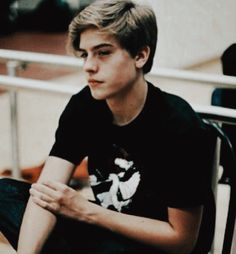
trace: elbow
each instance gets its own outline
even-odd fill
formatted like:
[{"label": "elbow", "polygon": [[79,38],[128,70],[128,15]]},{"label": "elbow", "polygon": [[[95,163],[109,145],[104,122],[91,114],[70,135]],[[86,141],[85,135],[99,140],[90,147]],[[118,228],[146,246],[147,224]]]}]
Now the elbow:
[{"label": "elbow", "polygon": [[177,244],[171,253],[172,254],[180,254],[178,253],[185,254],[191,254],[195,247],[196,243],[197,240],[195,239],[187,239],[180,241],[179,244]]},{"label": "elbow", "polygon": [[156,245],[157,249],[162,250],[166,253],[171,254],[191,254],[193,251],[195,247],[196,241],[190,241],[188,238],[187,240],[175,241],[171,244],[170,241],[166,242],[167,243],[161,246],[158,244]]},{"label": "elbow", "polygon": [[172,244],[166,244],[169,246],[164,250],[168,252],[166,253],[173,254],[191,254],[195,247],[197,240],[197,238],[193,237],[180,237],[182,238],[177,237],[176,239],[172,241]]}]

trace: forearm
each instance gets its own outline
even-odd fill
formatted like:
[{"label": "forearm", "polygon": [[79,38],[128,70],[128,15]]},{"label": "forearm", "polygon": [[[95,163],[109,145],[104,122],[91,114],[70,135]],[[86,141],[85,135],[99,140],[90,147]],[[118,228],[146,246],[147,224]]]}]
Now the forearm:
[{"label": "forearm", "polygon": [[[27,205],[21,226],[17,253],[20,254],[38,254],[52,230],[56,222],[56,216],[52,213],[42,208],[33,202],[32,198],[30,198]],[[74,165],[67,161],[54,157],[49,157],[46,162],[43,170],[38,181],[39,182],[46,180],[55,180],[63,183],[67,183],[74,169]]]},{"label": "forearm", "polygon": [[174,245],[175,239],[175,233],[173,229],[169,223],[151,219],[135,216],[120,213],[105,209],[103,211],[97,212],[92,218],[92,223],[102,227],[104,227],[114,232],[143,243],[161,248],[166,250],[171,248],[171,245]]},{"label": "forearm", "polygon": [[56,222],[56,216],[51,213],[39,207],[35,204],[30,199],[27,205],[22,224],[20,232],[20,235],[18,243],[18,247],[17,254],[36,254],[40,252],[45,242],[54,226]]},{"label": "forearm", "polygon": [[152,246],[156,247],[168,253],[182,253],[180,254],[190,253],[194,245],[196,238],[198,230],[197,231],[186,229],[186,232],[182,232],[178,229],[174,227],[171,223],[163,221],[136,216],[120,213],[113,211],[98,206],[91,209],[95,212],[91,212],[87,219],[88,222],[99,226],[104,227],[114,232],[143,243]]}]

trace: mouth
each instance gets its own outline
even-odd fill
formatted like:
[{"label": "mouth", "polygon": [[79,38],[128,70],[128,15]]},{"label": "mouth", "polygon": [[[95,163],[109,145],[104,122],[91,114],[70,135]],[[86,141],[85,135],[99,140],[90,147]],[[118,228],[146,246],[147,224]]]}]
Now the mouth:
[{"label": "mouth", "polygon": [[88,85],[93,88],[98,86],[102,84],[104,82],[92,79],[89,79],[88,81]]}]

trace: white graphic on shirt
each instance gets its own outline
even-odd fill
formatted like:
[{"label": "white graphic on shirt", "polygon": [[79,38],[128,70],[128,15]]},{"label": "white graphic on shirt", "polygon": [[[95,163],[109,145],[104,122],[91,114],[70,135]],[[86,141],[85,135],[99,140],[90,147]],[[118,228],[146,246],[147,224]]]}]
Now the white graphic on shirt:
[{"label": "white graphic on shirt", "polygon": [[[91,186],[95,186],[105,182],[112,182],[109,190],[101,193],[97,194],[97,198],[98,198],[102,206],[106,208],[110,206],[114,206],[117,211],[121,211],[123,207],[127,206],[132,200],[132,198],[136,191],[140,181],[140,173],[133,167],[134,163],[133,161],[128,161],[125,159],[120,158],[116,158],[113,163],[120,168],[120,172],[116,174],[114,173],[110,173],[107,179],[103,181],[99,181],[95,175],[90,175],[90,180]],[[127,181],[121,181],[129,171],[129,174],[132,169],[133,172]],[[118,199],[118,191],[121,195],[121,198]]]}]

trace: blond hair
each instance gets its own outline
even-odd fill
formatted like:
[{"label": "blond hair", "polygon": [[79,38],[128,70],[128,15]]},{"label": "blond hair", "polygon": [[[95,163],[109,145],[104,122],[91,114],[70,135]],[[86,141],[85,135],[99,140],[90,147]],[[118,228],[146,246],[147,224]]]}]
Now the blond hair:
[{"label": "blond hair", "polygon": [[114,36],[122,47],[128,51],[132,57],[136,56],[140,49],[146,46],[150,46],[150,56],[143,68],[143,73],[148,73],[151,69],[156,48],[157,38],[157,26],[155,14],[150,7],[142,5],[142,6],[135,3],[130,0],[126,1],[122,0],[97,0],[78,13],[73,19],[69,26],[69,38],[68,42],[69,48],[76,52],[79,48],[81,32],[89,28],[94,27],[102,31],[110,34]]}]

